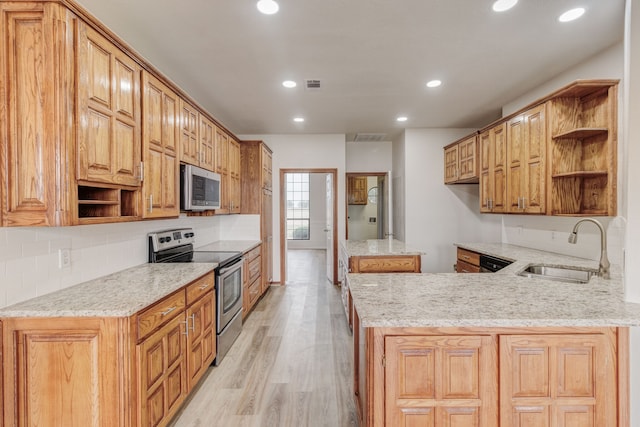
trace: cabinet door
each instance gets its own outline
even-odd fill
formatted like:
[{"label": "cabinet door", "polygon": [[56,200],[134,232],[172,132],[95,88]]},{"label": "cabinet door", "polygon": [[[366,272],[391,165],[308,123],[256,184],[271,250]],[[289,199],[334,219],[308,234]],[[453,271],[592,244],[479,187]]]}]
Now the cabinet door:
[{"label": "cabinet door", "polygon": [[614,346],[615,338],[611,340],[606,335],[517,335],[500,337],[500,402],[502,427],[547,426],[570,427],[608,427],[618,426],[617,416],[616,357]]},{"label": "cabinet door", "polygon": [[228,159],[229,147],[229,137],[225,132],[219,129],[216,129],[216,172],[221,175],[220,196],[221,194],[221,208],[215,211],[216,213],[227,214],[230,212],[230,203],[229,198],[230,180],[228,167],[229,165]]},{"label": "cabinet door", "polygon": [[144,105],[143,118],[143,158],[144,162],[143,203],[143,218],[175,217],[179,215],[179,168],[178,149],[179,115],[179,99],[175,93],[154,77],[144,71],[143,76]]},{"label": "cabinet door", "polygon": [[353,205],[367,205],[367,177],[357,176],[349,176],[348,179],[347,194],[348,204]]},{"label": "cabinet door", "polygon": [[262,175],[262,188],[272,190],[272,154],[270,150],[263,143],[261,146],[261,153]]},{"label": "cabinet door", "polygon": [[186,373],[185,340],[185,316],[183,311],[182,314],[176,317],[136,347],[137,365],[139,378],[138,382],[139,386],[138,395],[139,400],[138,409],[139,417],[138,426],[150,426],[165,425],[178,410],[186,395],[187,386]]},{"label": "cabinet door", "polygon": [[491,212],[498,213],[505,212],[506,188],[506,124],[502,123],[482,133],[479,137],[479,159],[480,205],[480,211],[486,213]]},{"label": "cabinet door", "polygon": [[141,106],[140,81],[140,68],[137,63],[97,32],[85,24],[78,22],[78,88],[77,97],[79,126],[78,139],[78,178],[82,180],[132,186],[139,186],[141,181],[140,170],[141,148],[140,110]]},{"label": "cabinet door", "polygon": [[5,417],[3,425],[12,426],[35,427],[79,426],[104,427],[126,425],[128,407],[122,399],[126,394],[120,381],[129,364],[117,349],[126,354],[128,350],[126,344],[120,341],[121,319],[84,318],[80,319],[58,318],[54,319],[36,318],[17,319],[3,319],[4,334],[3,353],[5,390],[4,411]]},{"label": "cabinet door", "polygon": [[193,389],[215,357],[216,351],[215,306],[215,299],[213,291],[211,291],[194,303],[187,311],[187,325],[189,329],[187,341],[188,367],[187,382],[188,380],[187,390],[189,391]]},{"label": "cabinet door", "polygon": [[181,99],[180,106],[180,161],[198,166],[200,162],[200,153],[198,128],[200,124],[198,110],[193,106],[183,99]]},{"label": "cabinet door", "polygon": [[507,172],[508,176],[507,185],[507,211],[511,213],[522,213],[522,190],[524,179],[523,163],[525,138],[525,120],[524,115],[520,115],[511,119],[507,124]]},{"label": "cabinet door", "polygon": [[273,270],[272,266],[273,262],[273,248],[272,215],[272,194],[270,190],[263,189],[261,220],[261,232],[263,244],[262,245],[263,250],[262,255],[262,293],[266,292],[268,288],[273,280]]},{"label": "cabinet door", "polygon": [[228,148],[229,176],[229,197],[230,213],[240,213],[241,207],[241,196],[240,153],[240,145],[237,141],[230,139]]},{"label": "cabinet door", "polygon": [[203,115],[200,115],[200,153],[201,151],[200,160],[200,167],[210,171],[214,172],[216,167],[215,160],[215,136],[216,128],[212,121]]},{"label": "cabinet door", "polygon": [[0,130],[3,136],[0,145],[0,217],[2,226],[69,225],[73,216],[70,212],[72,190],[70,182],[75,186],[75,169],[68,153],[76,148],[66,146],[73,141],[74,129],[74,98],[75,78],[73,57],[74,35],[71,17],[65,16],[64,9],[52,3],[1,2],[0,49]]},{"label": "cabinet door", "polygon": [[543,214],[547,211],[545,209],[546,189],[546,173],[545,164],[547,144],[546,134],[545,111],[546,103],[539,106],[528,111],[524,114],[525,122],[525,143],[523,157],[524,171],[522,192],[523,204],[524,213]]},{"label": "cabinet door", "polygon": [[497,387],[497,344],[492,336],[386,336],[385,341],[385,426],[429,426],[492,427],[497,425],[498,420],[496,391]]},{"label": "cabinet door", "polygon": [[458,154],[459,175],[458,180],[470,180],[478,177],[478,173],[477,140],[476,134],[473,136],[459,143]]},{"label": "cabinet door", "polygon": [[445,184],[450,183],[456,182],[458,179],[458,145],[456,144],[444,150],[444,168],[445,172],[444,179]]}]

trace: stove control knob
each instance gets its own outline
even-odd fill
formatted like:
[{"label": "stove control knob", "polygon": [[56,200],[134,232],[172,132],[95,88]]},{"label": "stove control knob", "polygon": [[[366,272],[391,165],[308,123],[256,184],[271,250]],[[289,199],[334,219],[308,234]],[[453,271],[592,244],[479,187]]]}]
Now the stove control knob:
[{"label": "stove control knob", "polygon": [[165,239],[166,238],[163,237],[159,238],[159,242],[162,243],[166,242],[165,241]]}]

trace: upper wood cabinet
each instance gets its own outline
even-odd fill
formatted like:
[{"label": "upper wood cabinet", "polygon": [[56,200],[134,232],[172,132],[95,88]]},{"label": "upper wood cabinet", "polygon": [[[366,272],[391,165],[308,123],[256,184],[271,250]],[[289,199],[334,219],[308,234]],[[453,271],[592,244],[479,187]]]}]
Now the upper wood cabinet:
[{"label": "upper wood cabinet", "polygon": [[199,166],[210,171],[215,171],[216,164],[215,161],[215,150],[216,152],[215,141],[216,127],[214,123],[203,114],[200,114],[200,131],[199,136],[200,140],[199,147],[200,157]]},{"label": "upper wood cabinet", "polygon": [[228,175],[229,179],[228,184],[228,193],[229,213],[240,213],[241,209],[241,164],[240,143],[231,138],[229,139],[228,154]]},{"label": "upper wood cabinet", "polygon": [[506,211],[506,187],[507,183],[506,152],[506,124],[502,123],[482,132],[479,136],[479,166],[480,212],[489,212],[502,213]]},{"label": "upper wood cabinet", "polygon": [[367,187],[367,176],[347,176],[347,201],[349,205],[366,205],[367,203],[368,190]]},{"label": "upper wood cabinet", "polygon": [[139,186],[142,178],[140,169],[141,151],[140,139],[141,131],[140,121],[141,119],[140,68],[138,64],[99,33],[81,21],[78,25],[77,81],[78,133],[78,178],[85,181],[132,186]]},{"label": "upper wood cabinet", "polygon": [[200,143],[198,129],[200,125],[200,115],[197,109],[186,100],[180,99],[180,161],[198,166],[200,163]]},{"label": "upper wood cabinet", "polygon": [[545,206],[545,179],[546,140],[545,103],[514,117],[507,122],[507,211],[514,213],[529,213],[542,214],[546,213]]},{"label": "upper wood cabinet", "polygon": [[558,91],[549,103],[549,119],[550,138],[549,142],[550,164],[548,168],[548,178],[551,190],[547,195],[547,201],[552,215],[587,216],[601,215],[615,216],[617,212],[616,194],[617,190],[617,108],[618,90],[616,81],[579,81]]},{"label": "upper wood cabinet", "polygon": [[444,178],[445,184],[466,183],[478,183],[478,138],[476,132],[475,134],[466,137],[449,145],[444,149],[445,159],[445,176]]},{"label": "upper wood cabinet", "polygon": [[2,226],[36,226],[71,225],[75,216],[75,111],[74,107],[75,73],[74,57],[75,37],[73,29],[76,18],[66,9],[54,3],[0,2],[1,25],[0,30],[0,130],[2,137],[0,148],[0,214]]},{"label": "upper wood cabinet", "polygon": [[144,179],[142,189],[143,218],[175,217],[179,215],[179,163],[178,159],[179,151],[179,122],[180,101],[177,95],[163,83],[145,71],[142,76],[143,86],[143,130],[142,134],[143,146]]}]

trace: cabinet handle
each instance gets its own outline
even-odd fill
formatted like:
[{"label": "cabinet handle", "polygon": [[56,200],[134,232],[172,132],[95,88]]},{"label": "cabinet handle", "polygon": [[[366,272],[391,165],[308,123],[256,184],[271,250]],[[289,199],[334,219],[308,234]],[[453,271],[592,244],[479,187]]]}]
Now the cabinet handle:
[{"label": "cabinet handle", "polygon": [[461,272],[464,273],[470,273],[468,270],[462,269]]},{"label": "cabinet handle", "polygon": [[200,290],[204,290],[208,288],[209,286],[209,284],[204,284],[199,287]]},{"label": "cabinet handle", "polygon": [[463,260],[464,259],[468,259],[466,260],[470,259],[470,257],[465,255],[462,255]]},{"label": "cabinet handle", "polygon": [[149,203],[148,212],[151,213],[153,209],[153,196],[151,193],[149,196]]},{"label": "cabinet handle", "polygon": [[522,197],[522,208],[523,210],[526,209],[526,198],[524,197]]},{"label": "cabinet handle", "polygon": [[[190,316],[192,325],[191,327],[191,331],[194,332],[195,332],[195,318],[196,314],[194,313]],[[188,332],[188,327],[187,330]],[[187,320],[188,322],[188,319]]]},{"label": "cabinet handle", "polygon": [[174,306],[169,308],[164,311],[161,312],[161,315],[164,316],[165,316],[174,311],[178,307]]}]

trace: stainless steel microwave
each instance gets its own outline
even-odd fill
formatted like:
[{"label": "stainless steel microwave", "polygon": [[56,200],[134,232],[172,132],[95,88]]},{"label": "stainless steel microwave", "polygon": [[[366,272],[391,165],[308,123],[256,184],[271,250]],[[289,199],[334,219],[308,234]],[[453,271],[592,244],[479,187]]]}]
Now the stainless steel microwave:
[{"label": "stainless steel microwave", "polygon": [[219,174],[191,165],[186,165],[180,164],[180,184],[181,210],[192,211],[211,210],[220,208],[220,189],[221,177]]}]

